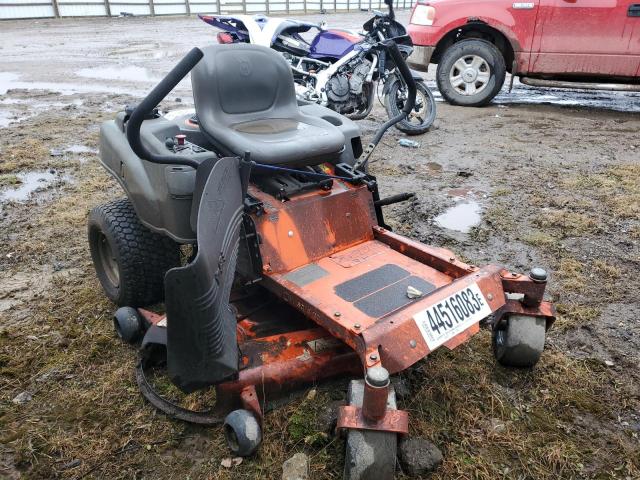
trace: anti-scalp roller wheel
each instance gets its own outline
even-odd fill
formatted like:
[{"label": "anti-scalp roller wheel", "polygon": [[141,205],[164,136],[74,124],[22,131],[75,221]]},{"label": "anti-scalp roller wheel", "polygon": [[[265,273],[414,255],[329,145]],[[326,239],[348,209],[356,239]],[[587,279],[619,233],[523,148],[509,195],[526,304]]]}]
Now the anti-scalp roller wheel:
[{"label": "anti-scalp roller wheel", "polygon": [[253,455],[258,448],[262,440],[262,434],[260,425],[256,418],[250,411],[243,409],[237,409],[226,416],[224,423],[224,433],[227,444],[232,453],[237,456],[246,457]]}]

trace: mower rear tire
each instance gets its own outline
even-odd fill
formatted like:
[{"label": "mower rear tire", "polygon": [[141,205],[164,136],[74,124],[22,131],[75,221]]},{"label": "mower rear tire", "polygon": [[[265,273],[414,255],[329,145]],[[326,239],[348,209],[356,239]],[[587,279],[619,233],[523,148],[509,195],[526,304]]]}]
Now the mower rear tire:
[{"label": "mower rear tire", "polygon": [[[343,480],[394,480],[395,473],[398,435],[392,432],[350,429],[347,431],[344,472]],[[364,387],[364,381],[350,381],[347,398],[349,405],[362,406]],[[388,401],[388,408],[396,409],[395,393],[391,386]]]},{"label": "mower rear tire", "polygon": [[115,313],[113,318],[115,331],[121,339],[130,344],[135,344],[142,336],[144,332],[144,323],[141,316],[135,308],[129,307],[120,307]]},{"label": "mower rear tire", "polygon": [[258,448],[262,440],[262,434],[260,425],[256,418],[250,411],[243,409],[237,409],[228,414],[224,421],[224,434],[228,447],[235,456],[246,457],[253,455]]},{"label": "mower rear tire", "polygon": [[512,315],[494,329],[492,341],[494,356],[498,362],[505,366],[527,368],[533,367],[539,360],[544,349],[546,330],[546,322],[545,318],[519,315]]},{"label": "mower rear tire", "polygon": [[170,269],[180,265],[180,254],[179,245],[168,237],[151,231],[140,222],[130,201],[126,198],[109,202],[92,209],[88,218],[88,238],[92,258],[97,275],[107,297],[120,306],[141,307],[161,302],[164,298],[164,275]]}]

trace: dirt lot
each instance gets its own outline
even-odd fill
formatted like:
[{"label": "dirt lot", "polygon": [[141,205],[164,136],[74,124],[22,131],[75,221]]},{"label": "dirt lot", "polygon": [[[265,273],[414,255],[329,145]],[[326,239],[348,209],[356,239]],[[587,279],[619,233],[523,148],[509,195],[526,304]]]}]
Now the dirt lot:
[{"label": "dirt lot", "polygon": [[[560,313],[541,363],[532,371],[512,371],[496,366],[490,351],[490,333],[485,330],[456,351],[439,350],[402,377],[408,390],[399,403],[412,414],[411,434],[426,436],[444,451],[445,461],[432,478],[523,479],[588,478],[640,479],[640,284],[637,279],[640,258],[640,95],[551,91],[517,86],[513,94],[502,93],[495,104],[483,109],[463,109],[439,103],[436,123],[417,149],[400,148],[396,131],[385,137],[372,168],[385,195],[408,191],[417,192],[415,202],[389,208],[386,219],[397,231],[430,244],[446,246],[474,264],[497,263],[523,272],[537,264],[551,271],[549,296]],[[230,469],[219,464],[227,454],[219,429],[196,428],[166,419],[142,400],[132,376],[136,353],[115,337],[109,318],[115,307],[104,298],[92,268],[86,243],[85,220],[89,208],[123,194],[97,162],[98,124],[144,93],[190,46],[210,43],[213,29],[193,18],[128,18],[9,22],[0,24],[0,443],[0,478],[279,478],[282,461],[301,450],[310,455],[313,479],[341,479],[343,441],[319,434],[328,405],[344,398],[344,390],[318,388],[315,398],[303,397],[267,415],[263,448],[256,457]],[[367,15],[322,16],[332,25],[357,27]],[[187,84],[163,107],[172,109],[190,106]],[[379,106],[361,125],[366,138],[385,116]]]}]

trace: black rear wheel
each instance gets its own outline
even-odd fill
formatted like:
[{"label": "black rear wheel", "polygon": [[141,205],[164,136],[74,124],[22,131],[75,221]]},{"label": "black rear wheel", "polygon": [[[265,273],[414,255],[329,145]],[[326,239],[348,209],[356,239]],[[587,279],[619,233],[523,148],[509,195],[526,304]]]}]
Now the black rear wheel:
[{"label": "black rear wheel", "polygon": [[96,207],[90,212],[88,220],[88,237],[91,254],[97,276],[108,298],[120,306],[140,307],[160,302],[164,299],[164,275],[169,269],[180,265],[180,254],[179,245],[169,238],[151,231],[140,222],[129,199],[121,199]]}]

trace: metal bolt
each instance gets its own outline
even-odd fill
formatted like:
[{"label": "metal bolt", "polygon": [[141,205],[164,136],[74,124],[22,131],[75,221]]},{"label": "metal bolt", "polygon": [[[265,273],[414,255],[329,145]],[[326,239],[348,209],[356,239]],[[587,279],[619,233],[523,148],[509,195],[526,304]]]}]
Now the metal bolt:
[{"label": "metal bolt", "polygon": [[340,317],[341,315],[341,313],[337,311],[334,313],[335,318],[336,317]]},{"label": "metal bolt", "polygon": [[512,277],[517,277],[518,275],[519,274],[514,272],[512,273],[511,274]]},{"label": "metal bolt", "polygon": [[377,361],[378,360],[378,356],[375,354],[371,354],[369,358],[373,361]]},{"label": "metal bolt", "polygon": [[361,327],[362,326],[358,323],[357,322],[354,326],[355,329],[360,329]]},{"label": "metal bolt", "polygon": [[294,236],[294,232],[291,230],[289,231],[288,232],[288,237],[292,237]]},{"label": "metal bolt", "polygon": [[493,294],[489,293],[487,296],[487,298],[489,301],[493,300],[494,296],[493,298]]},{"label": "metal bolt", "polygon": [[535,268],[532,268],[529,274],[530,278],[535,281],[542,282],[546,281],[548,276],[547,272],[543,268],[537,267],[533,267]]},{"label": "metal bolt", "polygon": [[456,260],[455,257],[451,257],[448,259],[452,262]]},{"label": "metal bolt", "polygon": [[416,348],[417,344],[417,343],[414,339],[410,340],[409,344],[411,348]]},{"label": "metal bolt", "polygon": [[389,372],[385,368],[380,366],[376,366],[367,370],[366,377],[366,382],[370,385],[376,387],[384,387],[388,385],[389,381]]},{"label": "metal bolt", "polygon": [[348,219],[351,215],[351,213],[349,212],[348,213],[347,211],[346,216]]}]

